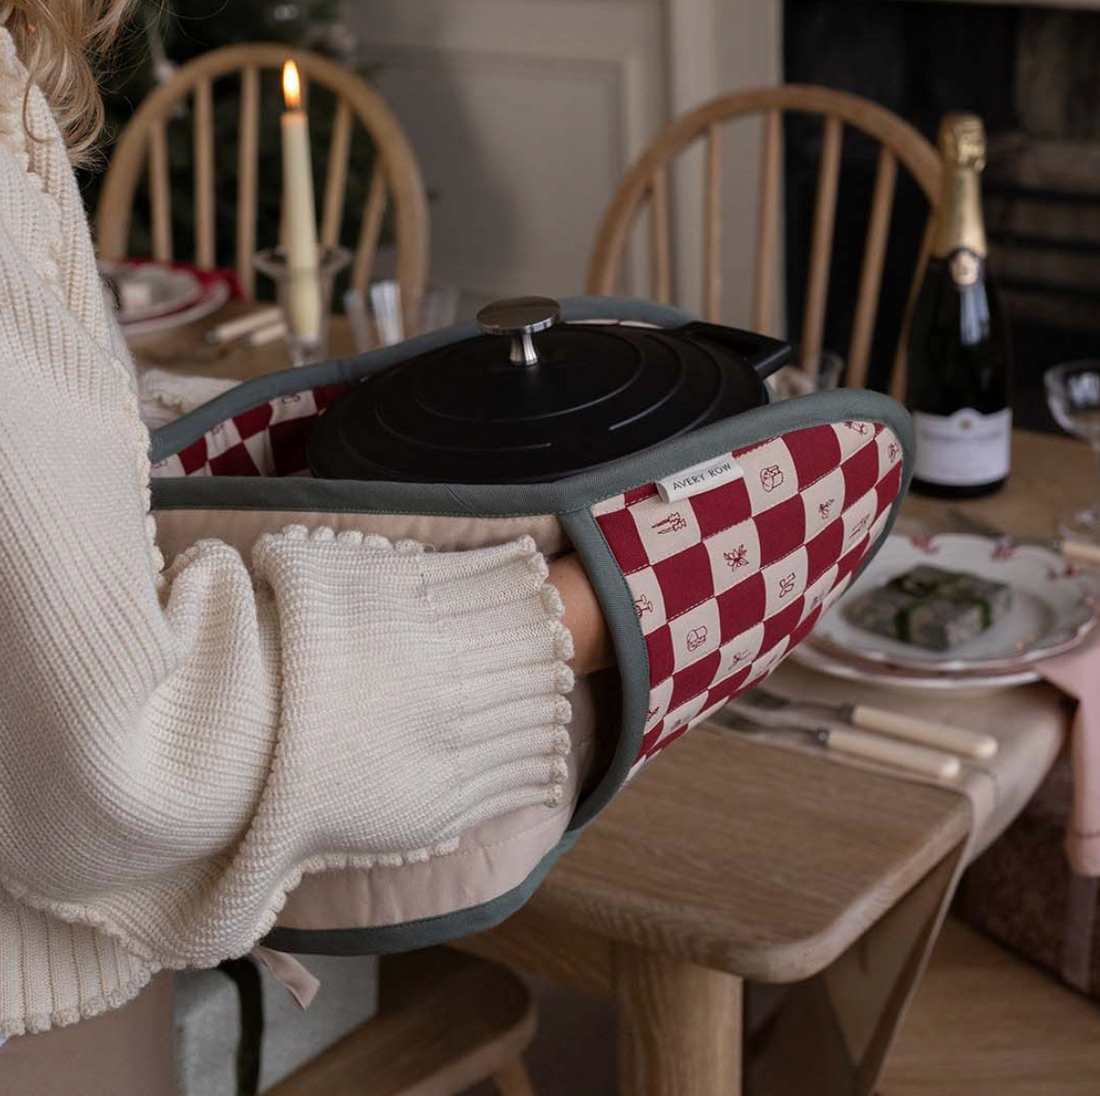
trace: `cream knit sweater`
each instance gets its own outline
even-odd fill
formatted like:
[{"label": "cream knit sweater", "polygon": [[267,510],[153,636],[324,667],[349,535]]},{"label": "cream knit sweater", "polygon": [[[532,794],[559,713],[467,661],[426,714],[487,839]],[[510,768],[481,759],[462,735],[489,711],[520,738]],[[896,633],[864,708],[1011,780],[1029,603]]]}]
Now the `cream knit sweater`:
[{"label": "cream knit sweater", "polygon": [[0,1036],[39,1031],[123,1004],[160,968],[207,966],[247,951],[267,931],[301,873],[346,865],[399,864],[449,852],[465,829],[505,812],[560,797],[567,743],[570,640],[541,556],[527,540],[477,552],[439,553],[353,534],[295,529],[259,540],[249,562],[221,542],[197,543],[162,574],[148,492],[147,434],[138,417],[132,365],[104,304],[81,200],[58,132],[41,93],[30,94],[28,139],[21,120],[26,77],[7,32],[0,28]]}]

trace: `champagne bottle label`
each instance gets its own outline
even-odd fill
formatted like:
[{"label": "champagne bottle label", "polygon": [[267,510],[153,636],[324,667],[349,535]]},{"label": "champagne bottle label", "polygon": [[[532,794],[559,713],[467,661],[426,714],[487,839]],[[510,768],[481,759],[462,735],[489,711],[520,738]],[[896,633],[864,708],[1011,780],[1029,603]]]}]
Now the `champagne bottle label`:
[{"label": "champagne bottle label", "polygon": [[1010,464],[1012,411],[1008,408],[985,416],[969,408],[963,408],[948,417],[918,412],[913,415],[916,438],[915,477],[927,483],[955,487],[972,487],[995,483],[1008,476]]}]

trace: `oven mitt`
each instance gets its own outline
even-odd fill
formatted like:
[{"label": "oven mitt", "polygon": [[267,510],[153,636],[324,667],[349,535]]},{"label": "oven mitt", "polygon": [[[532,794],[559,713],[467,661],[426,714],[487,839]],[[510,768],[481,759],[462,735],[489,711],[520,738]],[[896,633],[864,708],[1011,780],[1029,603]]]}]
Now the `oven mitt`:
[{"label": "oven mitt", "polygon": [[[162,538],[171,529],[179,545],[210,534],[251,546],[259,526],[274,531],[290,522],[376,530],[440,543],[426,530],[442,523],[474,542],[489,529],[503,542],[537,529],[560,545],[562,531],[578,554],[602,607],[615,646],[622,700],[619,724],[600,729],[611,741],[602,769],[584,793],[559,843],[490,901],[458,901],[438,915],[398,923],[327,929],[277,928],[266,942],[286,950],[357,954],[426,946],[490,927],[522,905],[556,859],[634,774],[729,699],[764,679],[807,634],[883,543],[908,485],[914,450],[907,412],[886,396],[859,389],[818,393],[751,410],[593,469],[549,483],[483,485],[315,479],[306,474],[305,443],[316,416],[359,380],[415,354],[477,333],[467,324],[361,356],[266,376],[243,385],[155,434],[153,501]],[[686,312],[646,302],[581,298],[562,303],[565,320],[607,319],[678,327],[693,319]]]},{"label": "oven mitt", "polygon": [[[615,635],[624,688],[624,728],[615,774],[626,780],[693,726],[740,693],[763,680],[808,633],[882,541],[904,486],[903,421],[896,412],[809,425],[715,452],[697,465],[678,469],[597,502],[584,514],[571,515],[567,525],[592,575],[601,575],[598,591]],[[752,413],[767,422],[767,415],[822,406],[818,397]]]}]

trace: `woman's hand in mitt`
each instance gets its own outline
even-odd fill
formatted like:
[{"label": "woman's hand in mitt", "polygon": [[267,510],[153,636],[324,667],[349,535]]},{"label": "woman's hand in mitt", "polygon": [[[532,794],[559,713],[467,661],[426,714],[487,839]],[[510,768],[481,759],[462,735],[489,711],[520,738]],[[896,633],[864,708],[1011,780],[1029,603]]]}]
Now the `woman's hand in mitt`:
[{"label": "woman's hand in mitt", "polygon": [[571,553],[551,562],[549,572],[549,582],[557,588],[564,606],[563,622],[573,635],[574,654],[571,663],[576,675],[586,675],[608,667],[614,663],[615,655],[600,604],[577,555]]}]

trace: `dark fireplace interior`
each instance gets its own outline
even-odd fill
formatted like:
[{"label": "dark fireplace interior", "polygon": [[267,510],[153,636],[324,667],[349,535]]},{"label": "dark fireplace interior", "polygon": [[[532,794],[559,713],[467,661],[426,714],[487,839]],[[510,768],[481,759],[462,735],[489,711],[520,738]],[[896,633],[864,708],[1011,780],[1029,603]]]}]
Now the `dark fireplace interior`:
[{"label": "dark fireplace interior", "polygon": [[[786,80],[835,86],[871,98],[902,116],[933,141],[942,114],[967,109],[983,116],[990,140],[984,190],[990,258],[1008,308],[1016,354],[1014,413],[1017,426],[1054,430],[1042,392],[1042,371],[1058,362],[1100,355],[1100,11],[940,2],[864,0],[785,0],[784,62]],[[848,345],[878,147],[849,130],[844,145],[825,347],[843,353]],[[912,179],[900,173],[871,365],[871,386],[886,386],[926,212],[924,197]],[[820,122],[792,115],[787,122],[787,284],[792,337],[798,339],[821,140]]]}]

